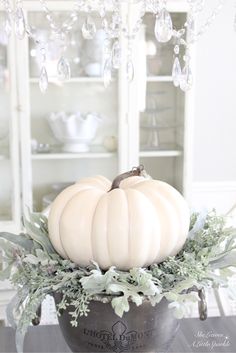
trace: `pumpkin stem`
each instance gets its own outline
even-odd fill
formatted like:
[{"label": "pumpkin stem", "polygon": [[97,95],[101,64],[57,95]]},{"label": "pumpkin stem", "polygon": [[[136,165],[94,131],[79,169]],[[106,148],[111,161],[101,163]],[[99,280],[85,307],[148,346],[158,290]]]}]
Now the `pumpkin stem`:
[{"label": "pumpkin stem", "polygon": [[132,168],[132,170],[124,173],[120,175],[119,175],[114,179],[110,190],[109,191],[109,192],[120,187],[120,185],[121,181],[129,177],[136,176],[141,176],[141,175],[144,170],[144,166],[142,165],[140,165],[140,166]]}]

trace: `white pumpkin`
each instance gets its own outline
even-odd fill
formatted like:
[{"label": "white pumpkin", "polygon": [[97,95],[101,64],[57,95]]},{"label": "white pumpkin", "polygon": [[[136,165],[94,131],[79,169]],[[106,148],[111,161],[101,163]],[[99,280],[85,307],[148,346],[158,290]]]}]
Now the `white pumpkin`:
[{"label": "white pumpkin", "polygon": [[64,258],[68,258],[80,266],[87,266],[93,261],[97,262],[102,269],[106,269],[115,265],[118,269],[125,270],[135,267],[144,267],[163,261],[166,257],[177,254],[185,242],[188,233],[190,218],[189,210],[186,202],[179,192],[167,183],[160,181],[147,179],[141,176],[129,176],[140,174],[142,169],[138,168],[115,179],[111,191],[111,182],[103,176],[98,176],[83,179],[66,189],[56,198],[51,207],[48,222],[50,239],[58,253]]}]

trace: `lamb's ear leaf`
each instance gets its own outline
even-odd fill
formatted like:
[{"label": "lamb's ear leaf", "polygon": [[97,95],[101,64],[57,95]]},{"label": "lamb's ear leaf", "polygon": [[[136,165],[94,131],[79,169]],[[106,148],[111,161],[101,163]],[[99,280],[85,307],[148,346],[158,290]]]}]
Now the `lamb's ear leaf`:
[{"label": "lamb's ear leaf", "polygon": [[39,213],[33,212],[33,213],[28,210],[28,218],[30,222],[38,228],[40,228],[43,233],[47,236],[48,236],[48,221],[46,216],[41,213]]},{"label": "lamb's ear leaf", "polygon": [[211,268],[216,269],[221,269],[231,267],[236,267],[236,251],[231,251],[231,252],[222,257],[215,261],[210,262],[210,264]]},{"label": "lamb's ear leaf", "polygon": [[10,278],[12,268],[14,264],[14,262],[11,262],[4,270],[0,271],[0,281],[3,281]]},{"label": "lamb's ear leaf", "polygon": [[43,250],[49,254],[51,253],[55,253],[55,251],[48,237],[45,233],[40,227],[39,225],[35,223],[30,220],[28,221],[25,216],[24,219],[24,225],[26,229],[27,232],[33,240],[39,244],[43,249]]},{"label": "lamb's ear leaf", "polygon": [[22,234],[16,234],[5,232],[1,232],[0,235],[0,239],[2,239],[6,240],[6,241],[25,249],[26,251],[31,252],[34,246],[33,240],[29,239],[28,239]]},{"label": "lamb's ear leaf", "polygon": [[124,313],[129,311],[129,305],[128,298],[125,296],[121,296],[113,298],[111,304],[116,314],[120,317],[122,317]]}]

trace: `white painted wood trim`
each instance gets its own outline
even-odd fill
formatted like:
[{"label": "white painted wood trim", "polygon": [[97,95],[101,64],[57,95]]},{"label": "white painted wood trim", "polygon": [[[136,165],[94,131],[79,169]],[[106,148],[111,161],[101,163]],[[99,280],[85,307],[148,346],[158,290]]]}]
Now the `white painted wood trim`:
[{"label": "white painted wood trim", "polygon": [[[195,108],[195,99],[196,85],[193,81],[193,85],[190,91],[185,94],[185,109],[184,132],[184,151],[183,174],[183,194],[188,203],[191,203],[191,195],[193,176],[193,162],[194,140],[194,130]],[[189,48],[189,53],[191,60],[191,66],[193,77],[196,77],[195,73],[196,71],[196,46],[192,45]]]},{"label": "white painted wood trim", "polygon": [[214,208],[220,213],[227,213],[236,203],[236,181],[226,181],[222,182],[209,181],[205,182],[195,182],[192,184],[191,199],[191,203],[192,208],[199,210],[206,209],[210,209]]},{"label": "white painted wood trim", "polygon": [[19,103],[20,134],[21,148],[21,177],[22,199],[22,212],[26,212],[27,207],[32,208],[33,203],[32,190],[32,175],[31,152],[31,124],[30,101],[29,72],[28,38],[27,36],[22,40],[17,40],[16,42],[17,64],[20,69],[17,72],[17,87]]},{"label": "white painted wood trim", "polygon": [[40,160],[61,160],[80,159],[85,159],[90,158],[88,159],[105,158],[111,158],[116,156],[116,153],[103,152],[99,153],[87,152],[89,153],[49,153],[33,154],[31,155],[31,159],[35,161]]},{"label": "white painted wood trim", "polygon": [[[16,68],[15,61],[16,53],[15,46],[16,40],[15,36],[11,36],[9,42],[7,50],[8,65],[10,73],[10,101],[9,124],[9,137],[10,153],[9,160],[11,167],[11,174],[9,177],[12,181],[11,204],[11,220],[4,221],[0,221],[1,231],[8,231],[16,232],[20,230],[21,201],[20,200],[20,177],[19,154],[19,146],[18,123],[18,100],[17,93],[14,87],[16,87]],[[8,159],[8,157],[4,158],[4,155],[2,159]]]},{"label": "white painted wood trim", "polygon": [[219,182],[214,181],[210,181],[204,182],[194,182],[193,185],[193,192],[214,192],[212,193],[218,192],[216,193],[235,192],[236,190],[236,181],[217,181]]},{"label": "white painted wood trim", "polygon": [[[120,67],[119,71],[118,92],[119,105],[118,128],[118,173],[122,173],[128,170],[129,166],[129,159],[127,151],[128,149],[128,113],[129,101],[127,85],[126,74],[126,60],[123,60],[126,54],[127,46],[126,39],[122,36],[120,36],[120,43],[122,50],[122,58]],[[121,13],[124,20],[126,17],[126,8],[122,6]]]}]

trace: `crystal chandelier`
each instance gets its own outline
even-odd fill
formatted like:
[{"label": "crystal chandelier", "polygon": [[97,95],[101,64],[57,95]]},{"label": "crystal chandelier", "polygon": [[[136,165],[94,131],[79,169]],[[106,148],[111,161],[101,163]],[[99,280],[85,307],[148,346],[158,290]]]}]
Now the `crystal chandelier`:
[{"label": "crystal chandelier", "polygon": [[[57,19],[54,13],[50,10],[46,0],[37,0],[40,4],[43,12],[48,23],[48,30],[55,38],[63,43],[73,30],[75,25],[82,13],[86,14],[86,18],[81,29],[84,40],[92,40],[100,27],[105,32],[104,49],[104,67],[103,72],[104,84],[107,88],[111,81],[113,72],[119,69],[122,61],[125,60],[127,81],[131,82],[134,77],[134,68],[132,57],[133,45],[143,23],[143,17],[146,12],[152,13],[156,18],[153,30],[157,41],[160,43],[172,42],[174,55],[172,72],[173,84],[185,92],[191,88],[193,81],[191,66],[191,59],[189,53],[189,47],[198,40],[201,35],[206,31],[222,8],[224,0],[216,0],[216,5],[202,26],[197,31],[195,25],[199,15],[204,11],[205,0],[186,0],[189,8],[186,21],[182,28],[174,28],[171,15],[168,11],[168,0],[75,0],[74,5],[72,10],[62,22],[58,23]],[[46,92],[48,85],[48,74],[46,69],[47,55],[47,43],[38,36],[37,32],[27,20],[25,14],[23,0],[16,0],[14,7],[11,0],[2,0],[4,5],[5,12],[4,31],[7,38],[10,36],[14,29],[15,34],[20,41],[26,36],[32,39],[40,49],[41,65],[39,81],[39,85],[41,92]],[[65,54],[58,58],[57,73],[60,80],[65,81],[70,79],[70,64]],[[120,42],[123,37],[127,42],[127,49],[124,56]],[[184,65],[181,68],[180,53],[183,52]],[[94,16],[99,16],[99,28],[95,20]]]}]

